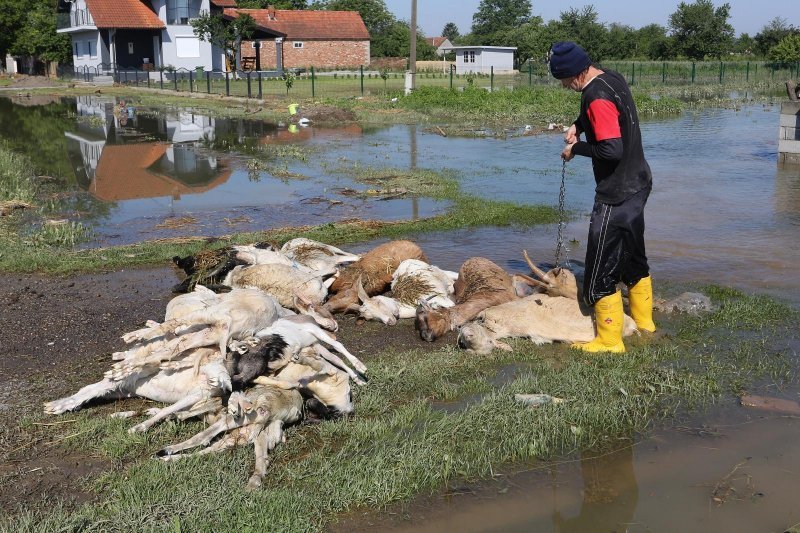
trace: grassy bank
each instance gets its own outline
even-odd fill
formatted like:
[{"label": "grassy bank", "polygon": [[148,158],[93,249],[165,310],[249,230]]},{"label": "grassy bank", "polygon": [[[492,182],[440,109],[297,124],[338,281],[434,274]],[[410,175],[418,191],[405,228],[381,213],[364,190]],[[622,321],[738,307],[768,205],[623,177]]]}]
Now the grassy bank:
[{"label": "grassy bank", "polygon": [[[271,531],[316,531],[335,520],[337,514],[359,507],[376,508],[492,475],[581,450],[630,446],[630,439],[647,432],[657,422],[708,404],[761,382],[784,384],[794,379],[792,364],[783,349],[799,317],[797,312],[770,300],[712,287],[706,289],[720,309],[703,317],[659,317],[664,336],[649,341],[631,339],[627,355],[590,356],[570,350],[563,345],[536,347],[525,341],[513,342],[514,351],[481,356],[434,344],[430,350],[405,350],[399,345],[366,356],[371,382],[356,391],[356,416],[349,419],[290,429],[287,442],[276,450],[263,489],[252,494],[242,491],[253,461],[249,448],[165,465],[149,457],[156,449],[199,430],[202,425],[170,422],[145,435],[128,436],[125,431],[131,422],[106,420],[92,415],[91,410],[68,417],[76,422],[68,425],[36,426],[41,414],[24,420],[19,438],[60,439],[72,434],[65,447],[108,460],[113,466],[103,477],[87,481],[100,500],[91,505],[25,510],[0,522],[0,527],[12,530],[39,531],[84,529],[223,530],[268,526]],[[514,402],[514,393],[545,392],[571,401],[560,405],[529,409]],[[359,335],[385,335],[385,327],[370,323],[359,329]]]}]

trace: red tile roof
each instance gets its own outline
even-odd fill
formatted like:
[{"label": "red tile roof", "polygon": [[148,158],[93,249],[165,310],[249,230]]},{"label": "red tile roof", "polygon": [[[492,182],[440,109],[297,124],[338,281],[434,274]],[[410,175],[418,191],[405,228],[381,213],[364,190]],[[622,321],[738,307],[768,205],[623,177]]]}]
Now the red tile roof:
[{"label": "red tile roof", "polygon": [[146,3],[141,0],[86,0],[86,4],[98,28],[141,29],[163,29],[165,25]]},{"label": "red tile roof", "polygon": [[447,39],[446,37],[428,37],[426,39],[428,43],[437,48],[443,44]]},{"label": "red tile roof", "polygon": [[[283,35],[286,39],[329,40],[368,40],[370,35],[359,13],[354,11],[334,11],[247,9],[224,9],[224,15],[233,19],[240,13],[249,14],[260,28]],[[270,13],[274,13],[274,19],[270,17]]]},{"label": "red tile roof", "polygon": [[218,7],[229,8],[227,7],[234,8],[237,6],[236,0],[211,0],[212,4]]},{"label": "red tile roof", "polygon": [[227,181],[233,172],[229,169],[222,169],[212,182],[202,186],[191,187],[169,176],[148,169],[153,165],[165,154],[170,145],[157,143],[142,143],[126,145],[105,145],[101,153],[93,181],[88,190],[96,197],[104,201],[118,201],[162,197],[178,197],[184,194],[194,194],[208,191]]}]

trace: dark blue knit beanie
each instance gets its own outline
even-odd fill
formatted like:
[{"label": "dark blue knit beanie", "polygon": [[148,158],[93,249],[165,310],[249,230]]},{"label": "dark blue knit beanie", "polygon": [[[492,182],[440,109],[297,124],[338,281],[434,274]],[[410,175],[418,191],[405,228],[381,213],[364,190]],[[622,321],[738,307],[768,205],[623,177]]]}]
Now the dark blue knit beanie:
[{"label": "dark blue knit beanie", "polygon": [[558,79],[563,79],[578,75],[591,65],[591,61],[585,50],[575,43],[568,41],[557,42],[552,45],[549,54],[549,63],[551,74]]}]

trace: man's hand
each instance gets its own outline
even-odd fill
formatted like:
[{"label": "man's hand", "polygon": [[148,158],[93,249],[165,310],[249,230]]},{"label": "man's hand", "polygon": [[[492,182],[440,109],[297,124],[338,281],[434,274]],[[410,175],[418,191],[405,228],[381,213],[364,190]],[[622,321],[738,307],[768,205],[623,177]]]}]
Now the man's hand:
[{"label": "man's hand", "polygon": [[578,142],[576,141],[566,145],[561,154],[561,158],[565,161],[570,161],[574,156],[574,155],[572,150],[576,143]]},{"label": "man's hand", "polygon": [[577,126],[573,123],[566,131],[564,135],[564,139],[565,143],[569,144],[573,144],[579,140],[579,134],[577,131]]}]

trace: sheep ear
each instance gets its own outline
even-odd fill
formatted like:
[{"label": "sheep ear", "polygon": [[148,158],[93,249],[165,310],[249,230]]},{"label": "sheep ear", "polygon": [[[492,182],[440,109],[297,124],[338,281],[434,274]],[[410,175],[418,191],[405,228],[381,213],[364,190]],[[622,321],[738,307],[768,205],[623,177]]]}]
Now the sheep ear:
[{"label": "sheep ear", "polygon": [[357,286],[358,292],[358,296],[359,300],[363,303],[369,299],[368,295],[364,289],[362,284],[362,280],[361,276],[359,276],[356,284]]},{"label": "sheep ear", "polygon": [[293,295],[295,303],[298,307],[302,306],[305,308],[309,307],[312,303],[301,294],[297,292],[294,292]]}]

